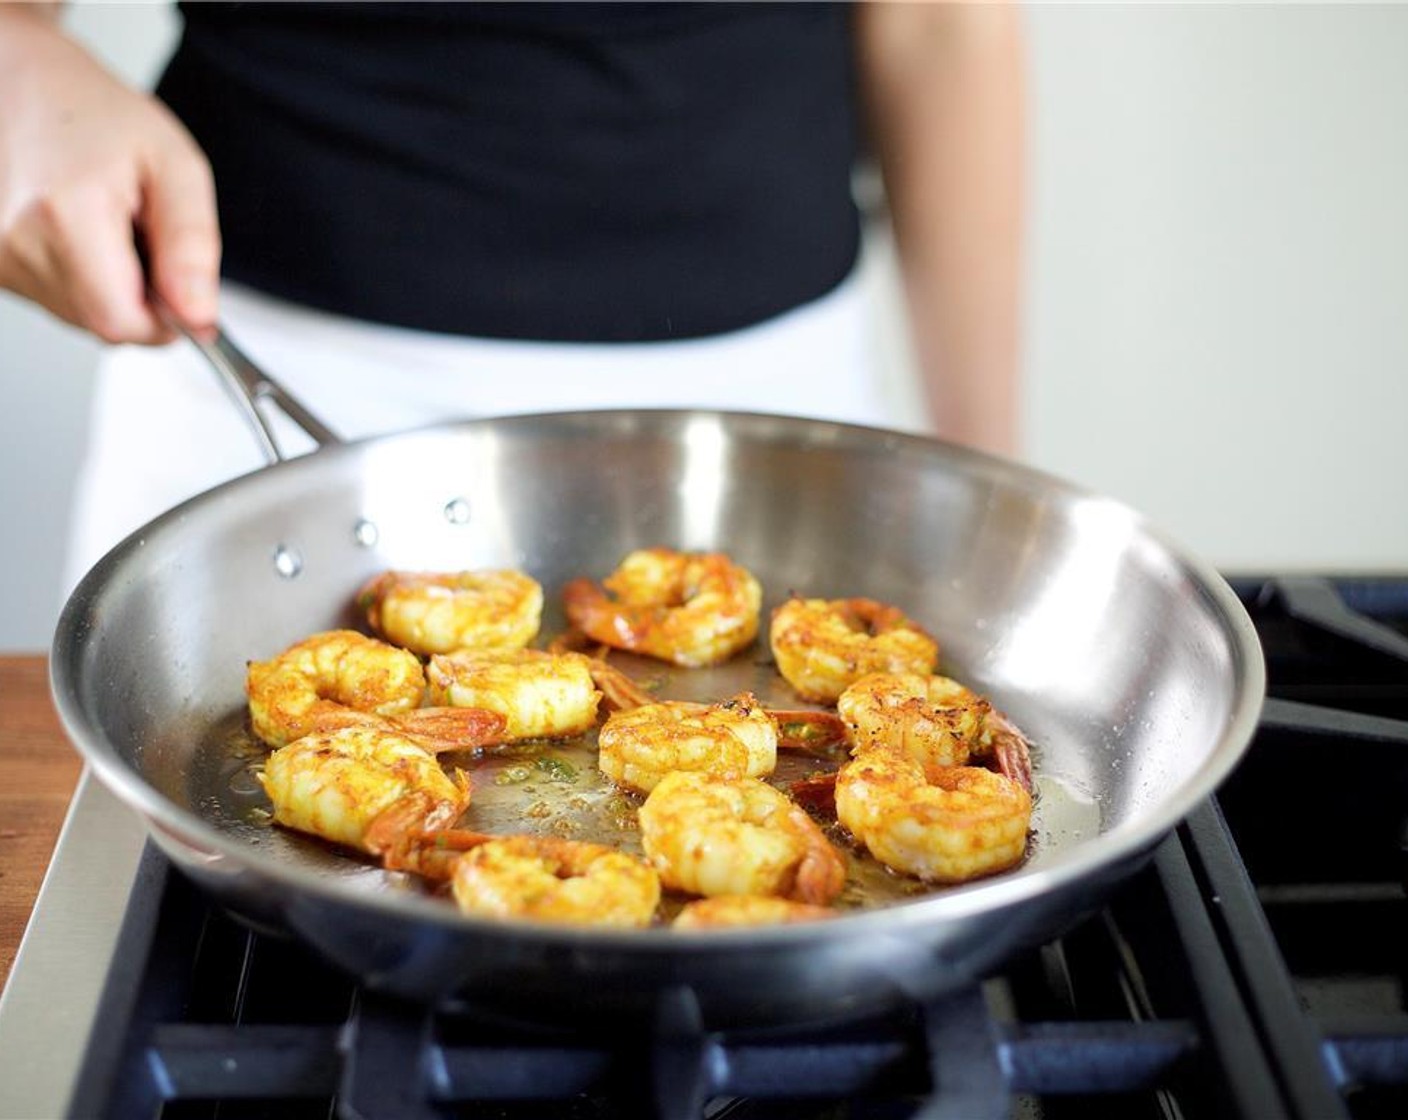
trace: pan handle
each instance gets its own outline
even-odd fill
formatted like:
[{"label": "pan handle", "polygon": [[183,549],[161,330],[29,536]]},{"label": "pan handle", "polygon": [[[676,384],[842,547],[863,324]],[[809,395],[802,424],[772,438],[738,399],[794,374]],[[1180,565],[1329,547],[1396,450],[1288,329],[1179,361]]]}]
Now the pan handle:
[{"label": "pan handle", "polygon": [[192,331],[153,288],[148,289],[148,299],[163,321],[190,341],[211,365],[230,398],[248,425],[268,463],[272,465],[286,459],[271,425],[261,409],[261,402],[270,401],[320,446],[342,443],[342,439],[275,380],[245,355],[217,324],[212,335],[203,336]]}]

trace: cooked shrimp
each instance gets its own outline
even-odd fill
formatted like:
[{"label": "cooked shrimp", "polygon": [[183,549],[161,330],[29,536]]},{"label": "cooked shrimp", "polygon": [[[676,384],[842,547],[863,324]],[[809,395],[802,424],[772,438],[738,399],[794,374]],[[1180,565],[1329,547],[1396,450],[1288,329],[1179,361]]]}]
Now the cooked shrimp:
[{"label": "cooked shrimp", "polygon": [[713,705],[664,701],[612,714],[599,733],[599,768],[617,785],[648,794],[670,771],[681,770],[702,772],[728,778],[763,777],[775,770],[778,740],[776,726],[750,692]]},{"label": "cooked shrimp", "polygon": [[838,713],[845,722],[853,754],[878,745],[895,747],[923,764],[962,765],[969,761],[980,763],[1014,781],[1029,793],[1033,790],[1030,745],[1024,734],[986,699],[956,681],[940,676],[925,677],[919,674],[873,674],[859,680],[838,701]]},{"label": "cooked shrimp", "polygon": [[871,673],[857,680],[837,699],[837,711],[847,726],[847,736],[855,754],[880,745],[892,747],[920,762],[944,766],[963,766],[979,745],[991,707],[990,703],[951,678],[914,673]]},{"label": "cooked shrimp", "polygon": [[421,655],[444,653],[459,649],[515,649],[524,647],[538,634],[543,604],[543,589],[534,579],[519,570],[502,569],[442,573],[387,571],[370,580],[357,595],[357,603],[365,612],[371,628],[388,640]]},{"label": "cooked shrimp", "polygon": [[687,930],[785,924],[823,920],[837,916],[837,911],[825,907],[779,898],[756,895],[736,896],[725,895],[697,900],[684,906],[671,924],[674,929]]},{"label": "cooked shrimp", "polygon": [[660,881],[654,869],[643,860],[603,845],[537,836],[509,836],[477,844],[451,864],[451,891],[462,912],[477,915],[609,927],[643,927],[652,921],[660,896]]},{"label": "cooked shrimp", "polygon": [[899,672],[931,673],[938,659],[938,646],[934,639],[896,607],[865,598],[836,600],[791,598],[773,612],[770,633],[771,647],[780,673],[804,699],[831,704],[857,679],[871,672]]},{"label": "cooked shrimp", "polygon": [[1017,783],[983,768],[926,766],[883,746],[865,752],[841,768],[834,783],[837,818],[875,857],[890,868],[928,881],[961,882],[1008,868],[1019,862],[1025,854],[1032,802],[1029,794]]},{"label": "cooked shrimp", "polygon": [[725,779],[699,773],[675,771],[662,777],[638,812],[642,846],[666,887],[698,895],[768,895],[814,904],[829,903],[844,887],[846,864],[808,814],[775,788],[755,778]]},{"label": "cooked shrimp", "polygon": [[502,742],[539,738],[560,738],[578,735],[595,726],[602,704],[614,710],[637,707],[655,701],[621,671],[599,659],[573,652],[547,652],[535,650],[483,651],[460,650],[454,653],[432,656],[427,668],[428,698],[435,704],[497,712],[505,718]]},{"label": "cooked shrimp", "polygon": [[502,729],[503,717],[481,710],[418,709],[425,691],[425,676],[419,661],[410,653],[354,631],[334,630],[310,636],[268,661],[248,663],[246,687],[253,732],[272,747],[282,747],[311,733],[371,724],[409,736],[431,749],[463,749],[493,741]]},{"label": "cooked shrimp", "polygon": [[434,704],[496,711],[505,718],[504,741],[577,735],[595,726],[601,694],[594,685],[590,659],[580,654],[552,654],[536,650],[466,651],[432,656],[427,668],[428,696]]},{"label": "cooked shrimp", "polygon": [[305,736],[271,753],[258,777],[272,803],[276,823],[379,856],[409,832],[450,826],[467,809],[471,796],[469,783],[461,771],[448,777],[432,753],[403,736],[372,726],[354,726]]},{"label": "cooked shrimp", "polygon": [[563,590],[567,616],[571,624],[598,642],[688,667],[719,664],[749,644],[757,634],[761,601],[761,585],[746,569],[721,553],[686,553],[660,548],[632,551],[600,585],[586,578],[571,581]]},{"label": "cooked shrimp", "polygon": [[282,746],[318,729],[320,720],[349,711],[386,716],[400,715],[419,707],[424,691],[424,675],[418,660],[411,654],[350,630],[334,630],[313,635],[268,661],[248,663],[246,686],[254,733],[272,746]]}]

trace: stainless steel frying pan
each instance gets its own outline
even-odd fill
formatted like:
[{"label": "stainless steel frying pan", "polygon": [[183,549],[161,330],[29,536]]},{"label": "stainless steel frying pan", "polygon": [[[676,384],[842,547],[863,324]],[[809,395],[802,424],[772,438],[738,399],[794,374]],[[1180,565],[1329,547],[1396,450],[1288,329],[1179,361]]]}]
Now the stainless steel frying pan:
[{"label": "stainless steel frying pan", "polygon": [[[197,497],[136,532],[94,567],[65,606],[52,652],[53,687],[65,726],[100,779],[146,820],[157,843],[193,878],[246,920],[297,936],[374,987],[432,1001],[460,995],[517,1016],[565,1021],[641,1015],[685,990],[708,1026],[841,1016],[939,994],[974,979],[1020,949],[1055,935],[1094,906],[1230,771],[1251,737],[1262,700],[1265,670],[1253,628],[1225,582],[1124,506],[1021,467],[928,439],[831,423],[745,414],[634,411],[545,415],[473,421],[334,447],[245,476]],[[630,548],[654,545],[726,550],[759,575],[767,611],[792,591],[823,597],[871,596],[899,604],[941,638],[943,669],[993,697],[1035,740],[1040,793],[1032,859],[1016,872],[814,925],[685,934],[663,929],[621,933],[474,920],[358,861],[260,824],[260,794],[230,742],[242,719],[244,666],[318,630],[351,622],[350,597],[366,578],[387,567],[434,569],[517,566],[535,575],[550,593],[574,576],[606,574]],[[796,705],[759,646],[716,670],[664,671],[660,695],[702,698],[754,687],[771,703]],[[550,606],[545,632],[563,624]]]}]

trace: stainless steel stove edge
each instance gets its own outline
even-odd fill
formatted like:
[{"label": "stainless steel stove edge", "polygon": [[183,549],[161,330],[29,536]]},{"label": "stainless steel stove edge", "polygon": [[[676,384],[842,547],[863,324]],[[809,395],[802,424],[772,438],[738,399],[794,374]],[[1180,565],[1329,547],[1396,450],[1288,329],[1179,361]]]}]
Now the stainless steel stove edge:
[{"label": "stainless steel stove edge", "polygon": [[139,818],[110,794],[85,770],[73,799],[29,923],[0,1002],[0,1120],[29,1120],[66,1115],[121,927],[147,833]]}]

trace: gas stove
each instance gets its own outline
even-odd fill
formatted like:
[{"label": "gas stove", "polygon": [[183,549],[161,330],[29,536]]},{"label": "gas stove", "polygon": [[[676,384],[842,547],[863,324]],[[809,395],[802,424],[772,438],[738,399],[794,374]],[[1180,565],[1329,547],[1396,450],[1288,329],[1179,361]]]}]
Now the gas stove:
[{"label": "gas stove", "polygon": [[1408,579],[1233,578],[1266,651],[1271,694],[1249,754],[1215,797],[1196,809],[1097,914],[968,991],[884,1018],[794,1029],[717,1033],[700,1029],[686,998],[663,997],[653,1018],[634,1031],[571,1033],[503,1023],[468,1005],[424,1009],[366,991],[297,945],[249,931],[207,901],[140,840],[140,828],[88,781],[80,792],[0,1014],[0,1115],[160,1117],[783,1117],[1220,1117],[1373,1118],[1408,1114]]}]

